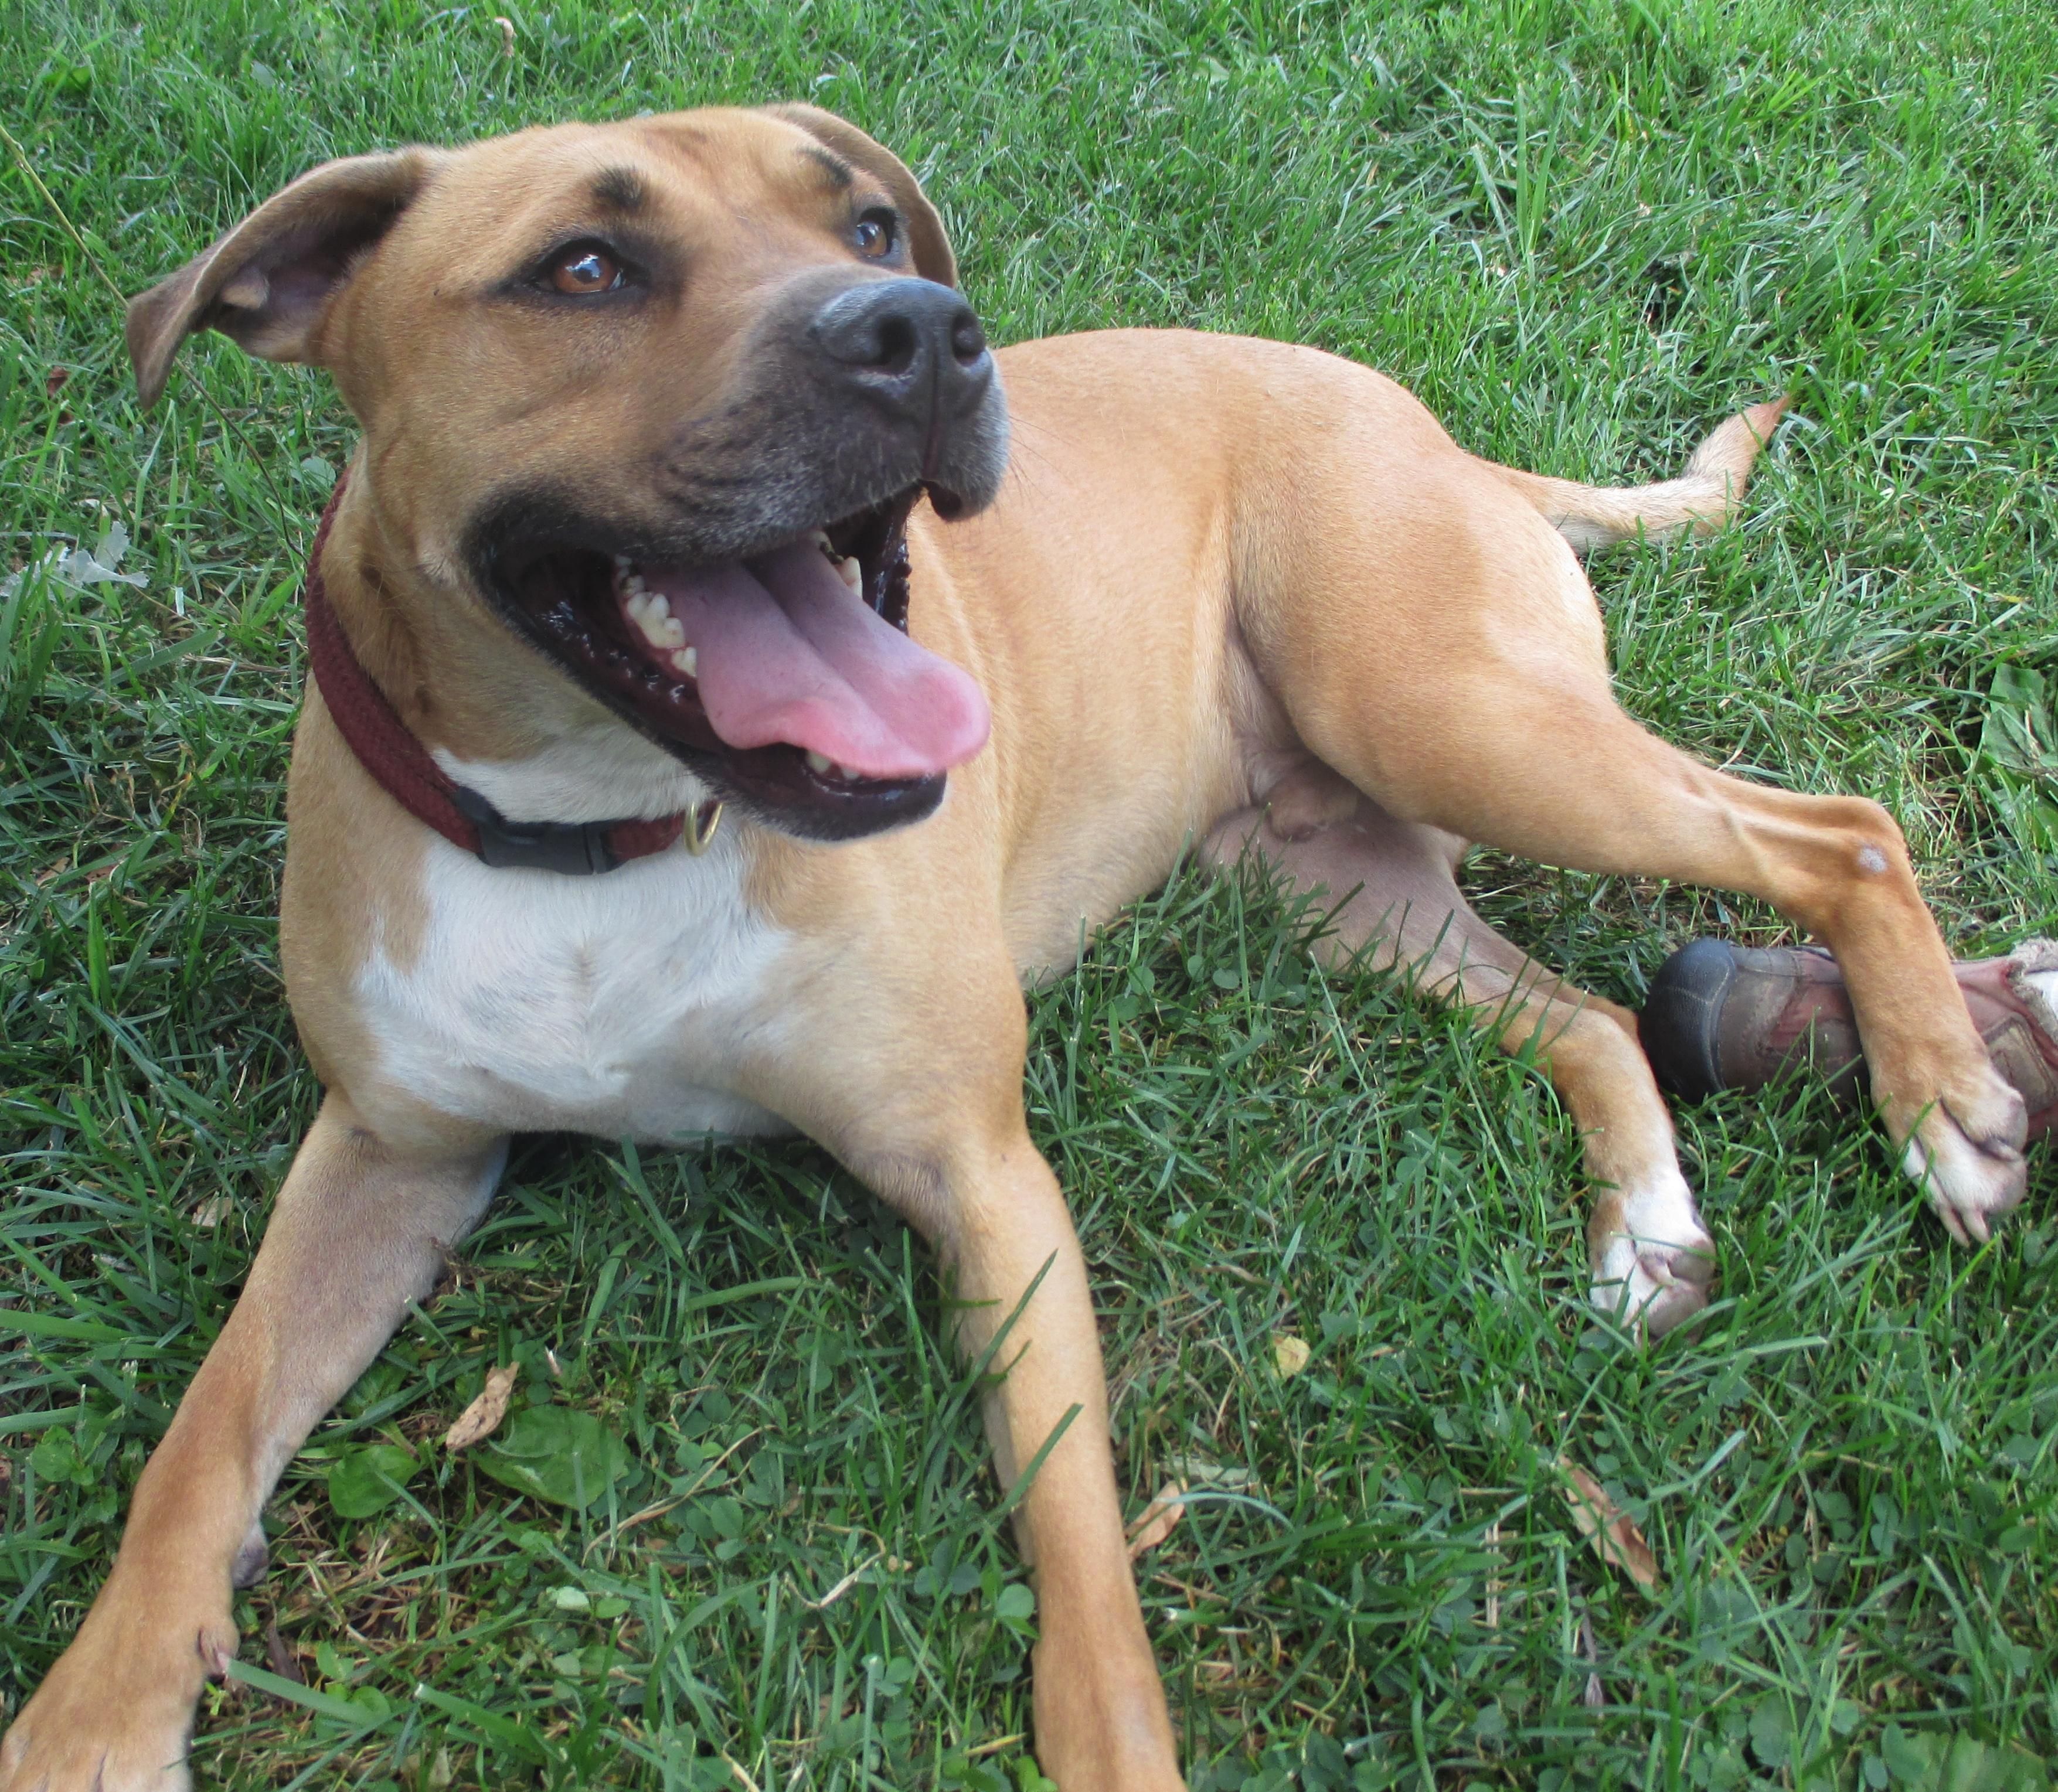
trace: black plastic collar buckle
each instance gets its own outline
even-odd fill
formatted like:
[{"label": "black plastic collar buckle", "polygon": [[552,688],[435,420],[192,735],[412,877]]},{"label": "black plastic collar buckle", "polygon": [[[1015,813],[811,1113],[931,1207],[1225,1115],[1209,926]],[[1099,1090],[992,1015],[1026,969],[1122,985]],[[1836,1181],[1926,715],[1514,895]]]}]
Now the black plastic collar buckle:
[{"label": "black plastic collar buckle", "polygon": [[608,839],[613,823],[510,823],[489,800],[474,789],[458,785],[452,791],[452,801],[478,830],[480,858],[487,866],[541,869],[568,875],[598,874],[616,870],[622,862],[615,854]]}]

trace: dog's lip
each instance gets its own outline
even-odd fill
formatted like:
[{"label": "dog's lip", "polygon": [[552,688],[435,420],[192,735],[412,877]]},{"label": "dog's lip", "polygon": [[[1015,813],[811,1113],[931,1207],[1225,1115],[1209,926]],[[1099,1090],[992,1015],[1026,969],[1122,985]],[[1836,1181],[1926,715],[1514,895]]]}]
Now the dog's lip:
[{"label": "dog's lip", "polygon": [[[915,507],[926,498],[939,520],[954,524],[981,508],[952,487],[926,478],[899,486],[831,519],[804,527],[769,530],[716,558],[682,557],[660,529],[642,529],[599,522],[566,524],[554,530],[531,536],[518,529],[511,539],[490,551],[499,585],[513,589],[542,562],[567,553],[589,554],[609,562],[664,563],[697,571],[760,559],[814,533],[826,533],[842,553],[857,551],[852,536],[860,529],[884,527],[888,534],[901,535]],[[880,595],[868,578],[866,596],[875,609],[880,609]],[[887,616],[905,631],[904,613]]]},{"label": "dog's lip", "polygon": [[920,490],[928,498],[932,509],[939,518],[946,522],[956,522],[967,514],[971,507],[969,500],[953,489],[932,479],[923,482]]},{"label": "dog's lip", "polygon": [[[616,562],[615,591],[630,642],[640,655],[687,681],[717,735],[733,749],[786,744],[802,748],[811,770],[848,782],[923,777],[948,771],[983,746],[991,720],[983,696],[966,672],[920,644],[864,601],[865,577],[860,554],[844,554],[819,529],[763,557],[708,570]],[[878,543],[878,530],[859,529],[853,541]]]},{"label": "dog's lip", "polygon": [[[643,557],[664,565],[663,549],[634,536],[574,522],[550,536],[516,541],[491,570],[486,592],[505,620],[584,690],[706,780],[717,794],[739,799],[762,819],[804,837],[832,839],[859,837],[923,817],[940,802],[946,778],[943,771],[905,777],[854,777],[824,757],[785,742],[738,748],[721,739],[700,700],[696,680],[658,664],[625,618],[617,589],[617,565]],[[918,481],[819,527],[837,546],[857,551],[868,605],[904,636],[908,601],[905,529],[908,515],[925,492],[961,513],[955,493]],[[765,545],[767,553],[793,547],[797,537],[787,533]],[[745,557],[701,565],[729,568]]]}]

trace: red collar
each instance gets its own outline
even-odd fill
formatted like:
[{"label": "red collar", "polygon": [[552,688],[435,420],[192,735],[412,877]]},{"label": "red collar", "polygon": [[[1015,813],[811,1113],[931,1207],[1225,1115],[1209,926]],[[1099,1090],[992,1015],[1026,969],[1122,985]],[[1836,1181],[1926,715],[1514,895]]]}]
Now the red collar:
[{"label": "red collar", "polygon": [[[685,832],[685,815],[590,823],[510,823],[482,794],[451,779],[407,728],[354,654],[326,596],[320,562],[346,482],[340,477],[320,525],[308,562],[304,596],[309,661],[327,708],[354,755],[377,783],[411,815],[489,866],[537,868],[574,875],[602,873],[672,847]],[[713,816],[696,815],[695,837],[702,848],[711,837],[720,808],[710,803]]]}]

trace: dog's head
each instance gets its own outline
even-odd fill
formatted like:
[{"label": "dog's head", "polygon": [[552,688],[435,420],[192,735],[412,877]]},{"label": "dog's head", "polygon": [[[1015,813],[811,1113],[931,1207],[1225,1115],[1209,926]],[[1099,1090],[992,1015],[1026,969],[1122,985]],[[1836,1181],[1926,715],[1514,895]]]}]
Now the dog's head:
[{"label": "dog's head", "polygon": [[983,744],[988,715],[970,679],[908,640],[905,520],[923,496],[948,521],[991,501],[1006,462],[1006,406],[977,319],[955,288],[956,266],[940,220],[905,166],[854,126],[809,107],[788,106],[535,129],[455,151],[414,149],[332,162],[289,185],[181,272],[131,303],[127,335],[144,401],[155,402],[183,339],[214,327],[258,355],[326,367],[363,426],[383,530],[431,588],[513,629],[592,697],[767,821],[808,838],[851,838],[928,813],[947,772]]}]

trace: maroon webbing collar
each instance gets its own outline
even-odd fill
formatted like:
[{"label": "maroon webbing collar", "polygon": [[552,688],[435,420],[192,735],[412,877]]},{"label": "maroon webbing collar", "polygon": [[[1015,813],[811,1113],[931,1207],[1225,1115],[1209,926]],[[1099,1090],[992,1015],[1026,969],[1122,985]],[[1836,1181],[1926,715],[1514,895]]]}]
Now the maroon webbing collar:
[{"label": "maroon webbing collar", "polygon": [[340,477],[320,521],[308,562],[304,597],[310,664],[326,706],[352,752],[371,776],[409,813],[489,866],[545,869],[567,874],[597,874],[673,846],[684,832],[685,815],[583,823],[508,822],[484,796],[447,777],[407,728],[356,658],[327,598],[320,569],[321,556],[345,483]]}]

